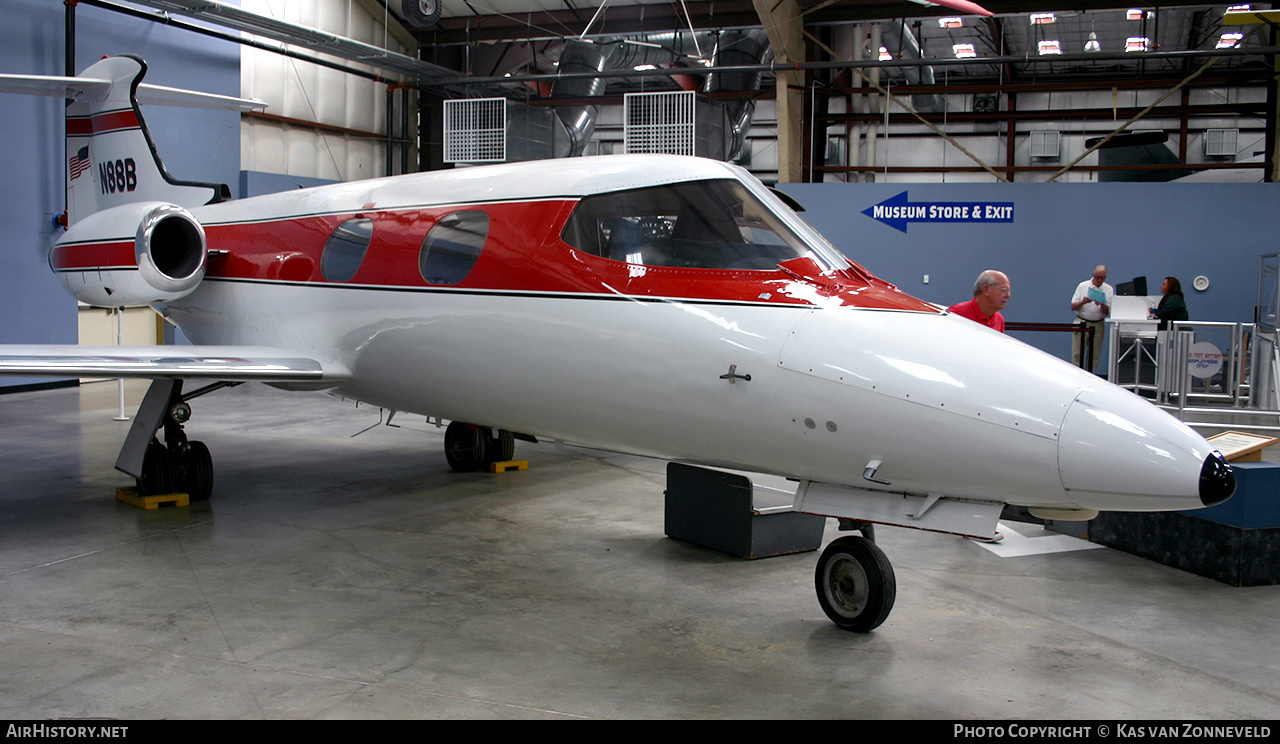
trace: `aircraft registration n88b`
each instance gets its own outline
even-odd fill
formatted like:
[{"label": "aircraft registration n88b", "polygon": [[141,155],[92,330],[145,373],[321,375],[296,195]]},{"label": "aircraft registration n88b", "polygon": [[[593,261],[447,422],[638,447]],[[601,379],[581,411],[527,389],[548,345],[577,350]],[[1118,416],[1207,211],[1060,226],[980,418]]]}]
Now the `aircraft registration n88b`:
[{"label": "aircraft registration n88b", "polygon": [[[814,583],[824,610],[841,627],[867,632],[885,620],[896,594],[893,572],[866,525],[886,524],[990,538],[1004,504],[1023,505],[1058,518],[1088,518],[1099,510],[1179,510],[1220,503],[1235,490],[1234,473],[1207,441],[1150,403],[1041,351],[910,296],[842,256],[776,195],[741,168],[714,161],[671,156],[607,156],[486,166],[367,180],[231,201],[217,185],[174,182],[154,154],[133,92],[146,69],[140,58],[113,56],[74,79],[81,94],[69,110],[69,227],[50,254],[51,267],[73,296],[95,306],[151,305],[195,343],[192,347],[0,347],[0,374],[137,377],[154,379],[116,464],[146,493],[180,490],[208,499],[213,485],[210,451],[185,435],[189,399],[231,382],[262,381],[286,389],[323,389],[393,410],[449,420],[444,446],[451,467],[469,471],[512,456],[515,438],[545,438],[699,465],[784,476],[798,482],[792,510],[835,518],[864,533],[833,541],[820,559]],[[213,384],[183,393],[190,379]]]}]

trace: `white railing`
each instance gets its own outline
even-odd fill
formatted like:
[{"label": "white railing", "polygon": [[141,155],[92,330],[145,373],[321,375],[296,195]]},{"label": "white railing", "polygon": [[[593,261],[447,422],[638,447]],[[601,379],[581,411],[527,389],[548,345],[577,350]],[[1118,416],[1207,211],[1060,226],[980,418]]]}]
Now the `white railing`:
[{"label": "white railing", "polygon": [[1280,431],[1280,350],[1274,334],[1251,323],[1180,321],[1172,323],[1169,330],[1157,331],[1157,321],[1110,321],[1108,379],[1166,409],[1192,427],[1205,428]]}]

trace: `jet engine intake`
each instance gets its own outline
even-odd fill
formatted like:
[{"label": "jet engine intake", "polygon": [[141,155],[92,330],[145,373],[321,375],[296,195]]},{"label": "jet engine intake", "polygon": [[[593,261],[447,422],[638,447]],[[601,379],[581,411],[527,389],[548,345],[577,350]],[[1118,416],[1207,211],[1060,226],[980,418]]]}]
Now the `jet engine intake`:
[{"label": "jet engine intake", "polygon": [[158,290],[183,296],[193,290],[203,278],[207,259],[206,237],[202,226],[187,210],[173,205],[163,204],[148,211],[138,226],[134,246],[138,269],[147,284]]},{"label": "jet engine intake", "polygon": [[50,256],[51,266],[70,293],[86,304],[103,307],[143,306],[175,300],[191,293],[204,278],[207,264],[207,241],[203,227],[189,211],[176,205],[159,202],[146,202],[122,206],[96,213],[73,225],[58,242]]}]

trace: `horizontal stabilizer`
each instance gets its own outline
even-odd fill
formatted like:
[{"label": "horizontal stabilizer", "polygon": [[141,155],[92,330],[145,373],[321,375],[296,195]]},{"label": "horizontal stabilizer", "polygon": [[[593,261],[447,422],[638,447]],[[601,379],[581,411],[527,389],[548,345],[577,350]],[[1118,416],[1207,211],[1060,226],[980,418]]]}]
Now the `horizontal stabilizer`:
[{"label": "horizontal stabilizer", "polygon": [[284,349],[247,346],[91,346],[69,345],[0,345],[0,375],[54,377],[93,377],[159,379],[166,378],[235,381],[338,383],[351,377],[346,370]]},{"label": "horizontal stabilizer", "polygon": [[250,99],[206,93],[197,91],[145,84],[139,84],[136,99],[140,104],[178,106],[180,107],[246,111],[266,109],[268,102],[258,99]]},{"label": "horizontal stabilizer", "polygon": [[[101,78],[0,74],[0,92],[72,99],[103,98],[112,86],[112,80]],[[135,99],[141,104],[178,106],[192,108],[247,111],[267,108],[268,104],[262,100],[241,98],[139,83]]]}]

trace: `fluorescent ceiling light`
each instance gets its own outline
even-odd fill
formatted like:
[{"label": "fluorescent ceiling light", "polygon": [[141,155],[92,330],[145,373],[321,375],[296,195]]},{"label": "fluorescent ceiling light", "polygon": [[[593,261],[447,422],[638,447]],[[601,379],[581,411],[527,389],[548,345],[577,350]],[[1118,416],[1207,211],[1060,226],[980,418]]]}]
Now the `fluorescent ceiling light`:
[{"label": "fluorescent ceiling light", "polygon": [[1059,40],[1042,40],[1037,43],[1038,51],[1039,55],[1046,55],[1061,54],[1062,52]]},{"label": "fluorescent ceiling light", "polygon": [[976,57],[976,52],[974,44],[957,44],[953,46],[953,52],[957,58],[972,58]]},{"label": "fluorescent ceiling light", "polygon": [[1056,15],[1052,12],[1038,12],[1029,14],[1030,22],[1033,25],[1051,24],[1056,22]]},{"label": "fluorescent ceiling light", "polygon": [[1148,50],[1149,40],[1147,37],[1130,37],[1126,39],[1125,52],[1139,52]]},{"label": "fluorescent ceiling light", "polygon": [[963,19],[959,17],[942,17],[938,19],[939,27],[949,29],[963,27]]},{"label": "fluorescent ceiling light", "polygon": [[1236,32],[1229,32],[1222,34],[1216,45],[1216,49],[1234,48],[1243,38],[1243,34]]}]

